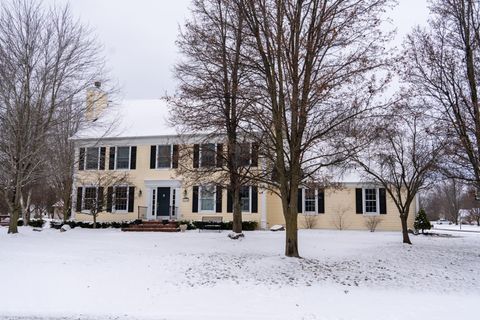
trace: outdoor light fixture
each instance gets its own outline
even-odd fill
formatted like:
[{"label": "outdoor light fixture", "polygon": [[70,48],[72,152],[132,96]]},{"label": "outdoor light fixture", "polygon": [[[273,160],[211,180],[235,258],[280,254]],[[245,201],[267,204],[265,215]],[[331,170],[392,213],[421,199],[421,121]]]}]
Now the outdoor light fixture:
[{"label": "outdoor light fixture", "polygon": [[187,190],[184,190],[183,195],[183,200],[184,202],[188,202],[189,200]]},{"label": "outdoor light fixture", "polygon": [[141,197],[142,195],[142,191],[143,190],[139,189],[138,196]]}]

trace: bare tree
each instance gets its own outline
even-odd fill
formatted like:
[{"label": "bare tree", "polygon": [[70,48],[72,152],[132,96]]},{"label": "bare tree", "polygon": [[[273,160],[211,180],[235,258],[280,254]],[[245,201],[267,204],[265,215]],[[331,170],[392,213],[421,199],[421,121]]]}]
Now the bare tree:
[{"label": "bare tree", "polygon": [[355,157],[355,162],[363,168],[370,178],[382,185],[393,201],[399,213],[402,227],[403,243],[411,244],[409,237],[407,223],[411,205],[420,191],[429,187],[434,180],[435,170],[444,151],[444,141],[435,137],[435,128],[429,118],[424,115],[424,111],[418,106],[407,101],[402,101],[394,106],[390,116],[378,125],[375,133],[376,139],[373,139],[371,144]]},{"label": "bare tree", "polygon": [[348,210],[348,208],[339,208],[332,219],[332,222],[336,229],[340,230],[344,230],[348,228],[349,226],[349,224],[346,218]]},{"label": "bare tree", "polygon": [[442,197],[443,211],[446,217],[457,225],[460,221],[460,210],[463,206],[462,203],[462,199],[464,196],[464,191],[463,186],[459,180],[455,179],[449,179],[446,181],[444,181],[440,188],[440,190]]},{"label": "bare tree", "polygon": [[469,219],[470,217],[471,221],[475,221],[478,227],[479,225],[480,227],[480,208],[472,208],[470,209],[469,210],[470,214],[469,215]]},{"label": "bare tree", "polygon": [[[175,66],[175,75],[180,84],[175,96],[169,99],[173,106],[171,119],[179,128],[187,130],[191,133],[197,133],[197,143],[206,145],[218,142],[217,147],[210,151],[217,162],[210,166],[204,166],[200,169],[189,165],[180,165],[179,172],[189,180],[196,183],[216,184],[228,189],[233,205],[233,232],[242,234],[242,210],[240,200],[241,186],[250,183],[249,173],[258,163],[256,148],[243,133],[241,125],[245,120],[247,107],[251,104],[250,94],[245,87],[246,72],[242,57],[246,54],[243,47],[244,29],[244,18],[232,1],[222,0],[194,0],[192,4],[192,19],[186,23],[177,43],[183,55],[183,60]],[[198,151],[190,152],[186,151],[180,153],[186,161],[179,162],[190,164]]]},{"label": "bare tree", "polygon": [[365,226],[371,231],[369,232],[374,232],[376,229],[378,225],[382,220],[383,219],[378,216],[367,216],[365,220]]},{"label": "bare tree", "polygon": [[[112,201],[115,201],[116,196],[114,194],[113,188],[119,186],[127,186],[129,183],[129,178],[128,173],[110,172],[96,171],[83,175],[79,178],[77,180],[78,185],[83,185],[86,193],[82,196],[83,204],[77,204],[78,208],[92,216],[93,222],[93,228],[96,228],[98,215],[105,210],[106,207],[112,207]],[[88,190],[92,190],[93,194],[87,194]]]},{"label": "bare tree", "polygon": [[272,166],[273,182],[271,176],[264,181],[280,196],[286,225],[285,256],[299,257],[297,229],[297,200],[298,188],[304,181],[313,180],[319,182],[323,169],[341,163],[356,150],[354,134],[349,130],[354,119],[365,113],[373,105],[373,98],[383,87],[385,79],[376,79],[371,75],[386,64],[384,45],[391,34],[382,33],[380,27],[383,10],[392,2],[388,0],[350,0],[336,1],[314,0],[236,0],[242,11],[249,30],[247,57],[249,66],[253,71],[251,88],[257,93],[257,103],[250,113],[252,131],[257,132],[262,154]]},{"label": "bare tree", "polygon": [[417,27],[408,37],[405,44],[406,50],[404,56],[404,77],[423,99],[423,103],[430,107],[430,112],[440,125],[437,134],[442,134],[449,138],[449,159],[444,168],[449,177],[462,179],[480,188],[480,117],[478,89],[480,66],[480,3],[476,0],[431,0],[431,16],[428,29]]},{"label": "bare tree", "polygon": [[316,226],[318,222],[318,216],[315,214],[310,214],[304,213],[303,216],[303,224],[306,229],[314,229]]},{"label": "bare tree", "polygon": [[17,233],[17,222],[21,209],[20,200],[28,187],[45,175],[45,164],[48,153],[47,143],[50,133],[54,132],[57,124],[65,119],[57,115],[63,107],[76,100],[83,94],[87,86],[100,79],[103,72],[103,60],[99,53],[101,48],[83,26],[71,16],[68,6],[62,8],[58,7],[45,8],[42,3],[30,0],[14,0],[0,4],[0,128],[0,190],[7,202],[11,217],[8,233]]}]

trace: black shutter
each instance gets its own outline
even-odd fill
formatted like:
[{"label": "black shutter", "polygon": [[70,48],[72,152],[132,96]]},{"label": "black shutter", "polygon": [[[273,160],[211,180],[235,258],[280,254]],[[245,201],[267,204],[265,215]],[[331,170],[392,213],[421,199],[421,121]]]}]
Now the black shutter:
[{"label": "black shutter", "polygon": [[97,198],[97,212],[102,212],[103,210],[104,191],[104,187],[98,187]]},{"label": "black shutter", "polygon": [[114,147],[110,147],[109,150],[109,170],[114,170],[115,168],[115,164],[116,148]]},{"label": "black shutter", "polygon": [[197,186],[193,186],[192,191],[193,195],[192,196],[192,212],[196,213],[197,211],[198,213],[198,199],[199,187]]},{"label": "black shutter", "polygon": [[135,187],[129,187],[128,192],[128,212],[134,212],[134,205],[135,191]]},{"label": "black shutter", "polygon": [[222,188],[221,186],[217,186],[216,189],[216,211],[217,213],[221,213],[222,211]]},{"label": "black shutter", "polygon": [[177,145],[173,145],[172,162],[172,168],[178,168],[179,162],[179,146]]},{"label": "black shutter", "polygon": [[83,188],[82,187],[78,187],[77,190],[76,211],[78,212],[81,212],[82,208],[83,190]]},{"label": "black shutter", "polygon": [[297,201],[297,211],[298,213],[302,213],[303,212],[302,208],[303,206],[302,202],[303,198],[302,195],[303,189],[299,188],[298,190]]},{"label": "black shutter", "polygon": [[356,188],[356,213],[359,214],[363,214],[363,205],[362,192],[362,188]]},{"label": "black shutter", "polygon": [[325,212],[325,193],[324,189],[318,189],[317,201],[319,202],[317,204],[318,208],[318,213],[320,214],[324,214]]},{"label": "black shutter", "polygon": [[100,154],[98,168],[100,170],[105,170],[106,154],[106,148],[104,147],[100,147]]},{"label": "black shutter", "polygon": [[157,147],[156,145],[152,145],[151,147],[150,158],[150,169],[155,169],[156,167],[156,159]]},{"label": "black shutter", "polygon": [[227,213],[232,213],[233,211],[233,196],[231,190],[227,190]]},{"label": "black shutter", "polygon": [[100,157],[99,170],[105,170],[106,154],[106,147],[101,147],[100,150]]},{"label": "black shutter", "polygon": [[257,167],[258,165],[258,153],[259,147],[258,143],[252,143],[251,148],[251,166],[253,167]]},{"label": "black shutter", "polygon": [[106,209],[107,212],[112,212],[113,193],[113,187],[108,187],[107,190]]},{"label": "black shutter", "polygon": [[80,148],[79,151],[79,165],[78,169],[80,170],[84,170],[85,166],[85,148]]},{"label": "black shutter", "polygon": [[256,186],[252,186],[251,188],[252,202],[251,213],[258,213],[258,187]]},{"label": "black shutter", "polygon": [[136,146],[132,146],[130,151],[130,168],[131,170],[135,170],[136,168],[137,150],[137,148]]},{"label": "black shutter", "polygon": [[223,165],[223,144],[217,144],[216,149],[216,167],[217,167],[221,168]]},{"label": "black shutter", "polygon": [[380,188],[379,191],[379,196],[380,214],[387,214],[386,201],[386,189],[384,188]]},{"label": "black shutter", "polygon": [[199,168],[199,156],[200,146],[197,144],[194,145],[193,160],[193,168]]}]

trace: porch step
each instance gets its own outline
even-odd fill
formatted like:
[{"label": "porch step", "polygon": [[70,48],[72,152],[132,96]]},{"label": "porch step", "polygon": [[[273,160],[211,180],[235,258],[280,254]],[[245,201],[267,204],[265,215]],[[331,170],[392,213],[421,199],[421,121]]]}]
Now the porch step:
[{"label": "porch step", "polygon": [[144,227],[129,227],[127,228],[122,228],[122,231],[127,232],[177,232],[180,231],[176,228],[164,228]]},{"label": "porch step", "polygon": [[161,221],[145,221],[140,224],[132,225],[126,228],[122,228],[122,231],[133,232],[175,232],[179,231],[178,228],[178,223],[174,221],[169,221],[168,223],[164,223]]}]

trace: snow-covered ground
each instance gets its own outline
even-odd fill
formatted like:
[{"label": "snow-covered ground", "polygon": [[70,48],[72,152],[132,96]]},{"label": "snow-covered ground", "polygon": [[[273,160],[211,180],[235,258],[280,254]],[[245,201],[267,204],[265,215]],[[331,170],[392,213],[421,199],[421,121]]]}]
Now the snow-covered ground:
[{"label": "snow-covered ground", "polygon": [[447,230],[451,231],[472,232],[479,232],[480,234],[480,227],[476,225],[468,225],[462,224],[464,225],[459,225],[443,223],[443,224],[434,223],[432,224],[433,228],[432,230],[436,230],[447,231]]},{"label": "snow-covered ground", "polygon": [[300,250],[304,259],[290,259],[283,256],[284,232],[247,232],[245,240],[234,241],[227,238],[227,233],[197,232],[167,234],[157,233],[123,233],[118,230],[96,230],[76,229],[63,233],[51,229],[35,232],[24,226],[17,235],[6,235],[6,228],[0,228],[0,319],[290,319],[479,319],[478,303],[480,299],[480,234],[469,233],[447,237],[433,236],[412,236],[413,246],[402,245],[400,234],[395,232],[381,232],[300,230]]}]

